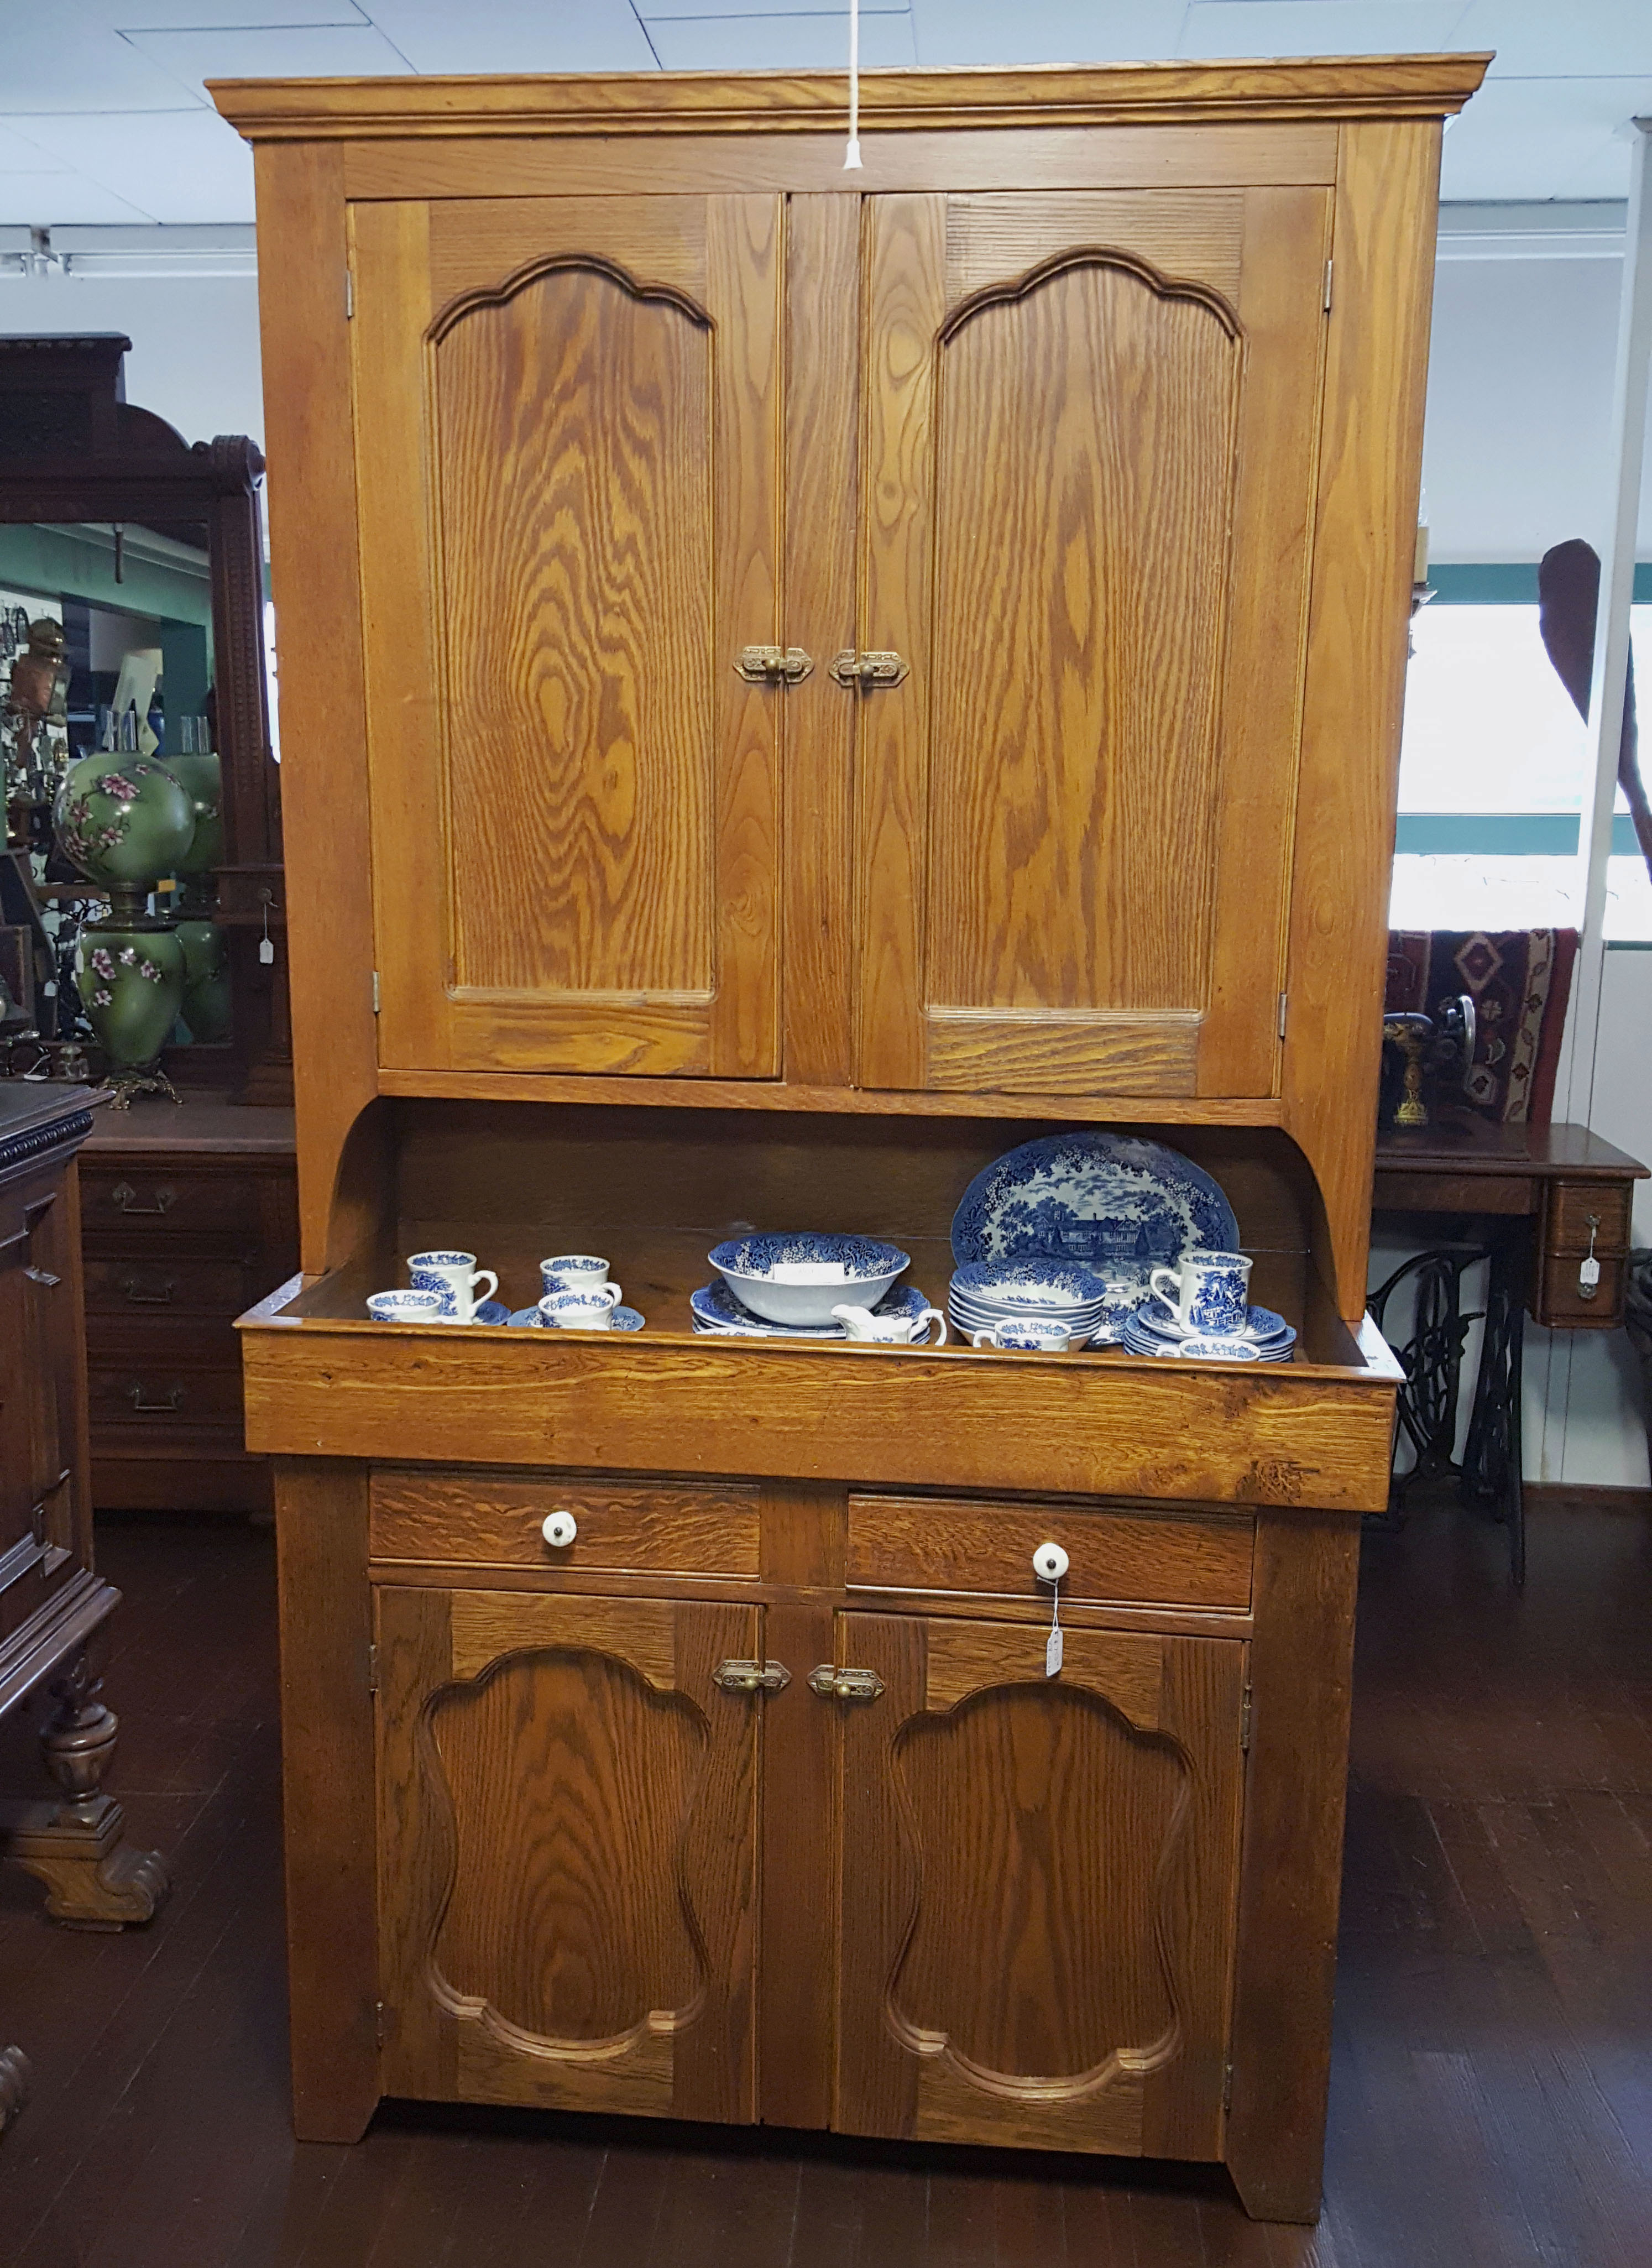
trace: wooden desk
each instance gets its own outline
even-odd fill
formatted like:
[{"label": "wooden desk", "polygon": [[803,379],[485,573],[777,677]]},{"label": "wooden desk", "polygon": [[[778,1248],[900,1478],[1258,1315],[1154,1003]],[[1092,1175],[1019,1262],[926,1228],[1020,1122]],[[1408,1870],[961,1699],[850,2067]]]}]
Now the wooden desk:
[{"label": "wooden desk", "polygon": [[[1520,1424],[1524,1314],[1551,1329],[1605,1330],[1624,1322],[1634,1182],[1649,1168],[1583,1127],[1568,1123],[1542,1127],[1498,1125],[1466,1115],[1427,1127],[1379,1134],[1373,1189],[1374,1215],[1412,1219],[1425,1248],[1402,1265],[1372,1294],[1371,1313],[1381,1326],[1388,1301],[1404,1280],[1415,1281],[1418,1304],[1412,1338],[1398,1353],[1408,1379],[1399,1398],[1399,1435],[1412,1441],[1417,1462],[1395,1484],[1397,1504],[1412,1481],[1456,1472],[1466,1500],[1486,1506],[1508,1522],[1515,1581],[1524,1581],[1523,1503]],[[1482,1257],[1489,1263],[1485,1329],[1471,1417],[1461,1464],[1455,1461],[1461,1349],[1467,1328],[1459,1297],[1463,1273]],[[1600,1266],[1598,1284],[1589,1285],[1580,1271],[1591,1249]],[[1420,1214],[1444,1230],[1437,1238],[1414,1219]]]}]

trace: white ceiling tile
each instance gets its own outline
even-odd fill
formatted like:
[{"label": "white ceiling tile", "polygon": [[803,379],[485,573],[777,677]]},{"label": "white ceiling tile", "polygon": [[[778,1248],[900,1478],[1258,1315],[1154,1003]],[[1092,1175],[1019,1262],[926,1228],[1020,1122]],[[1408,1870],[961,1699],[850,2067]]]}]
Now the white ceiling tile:
[{"label": "white ceiling tile", "polygon": [[[695,18],[648,18],[649,34],[666,70],[822,70],[846,71],[849,34],[847,13],[757,17],[702,16]],[[860,60],[866,69],[913,64],[915,59],[911,16],[903,14],[871,14],[861,18]]]},{"label": "white ceiling tile", "polygon": [[[118,33],[137,31],[299,25],[362,26],[367,21],[367,11],[358,0],[52,0],[53,22],[72,34],[77,45],[94,30],[107,29]],[[0,0],[0,18],[4,18],[12,0]]]},{"label": "white ceiling tile", "polygon": [[[102,225],[150,222],[157,217],[79,175],[66,172],[47,170],[31,173],[19,171],[0,172],[0,225],[50,226],[78,224]],[[15,303],[7,297],[11,279],[0,276],[0,332],[30,328],[11,320]]]},{"label": "white ceiling tile", "polygon": [[124,117],[68,115],[0,119],[2,124],[43,151],[41,164],[68,166],[109,194],[137,202],[150,218],[168,223],[245,222],[254,218],[251,148],[214,112],[194,108],[167,114],[137,113]]},{"label": "white ceiling tile", "polygon": [[0,80],[0,105],[11,111],[34,113],[178,108],[180,97],[176,81],[107,26],[70,26],[66,38],[64,19],[55,8],[15,4],[15,0],[0,0],[0,18],[4,18],[4,77]]},{"label": "white ceiling tile", "polygon": [[[1624,195],[1628,185],[1630,147],[1626,137],[1614,138],[1630,118],[1652,109],[1652,77],[1489,80],[1470,101],[1444,138],[1441,195],[1454,201]],[[1610,161],[1612,149],[1619,153],[1616,167]]]},{"label": "white ceiling tile", "polygon": [[1129,6],[1074,7],[1069,0],[1029,0],[1029,5],[1006,6],[1001,0],[914,0],[913,13],[918,60],[926,66],[1011,66],[1025,63],[1158,60],[1176,55],[1187,0],[1134,0]]},{"label": "white ceiling tile", "polygon": [[[716,8],[716,18],[822,15],[832,12],[822,7],[822,0],[723,0]],[[638,0],[646,21],[707,18],[713,13],[710,0]],[[873,13],[910,13],[906,0],[862,0],[861,14],[863,22]]]},{"label": "white ceiling tile", "polygon": [[[432,73],[499,73],[653,70],[658,66],[630,0],[581,0],[578,6],[546,4],[546,0],[473,0],[461,7],[453,0],[362,0],[368,16],[417,71]],[[151,5],[170,4],[170,0],[151,0]]]},{"label": "white ceiling tile", "polygon": [[1618,76],[1652,71],[1652,5],[1646,0],[1471,0],[1453,41],[1458,47],[1496,49],[1492,72],[1497,76]]},{"label": "white ceiling tile", "polygon": [[46,157],[40,147],[10,128],[0,124],[0,173],[18,173],[36,174],[51,170],[72,170],[66,166],[55,166],[54,161]]},{"label": "white ceiling tile", "polygon": [[130,33],[130,46],[169,76],[173,84],[203,94],[205,78],[338,77],[371,77],[405,74],[409,67],[388,40],[370,26],[340,27],[311,26],[262,28],[158,30]]},{"label": "white ceiling tile", "polygon": [[1434,52],[1464,45],[1456,35],[1466,0],[1194,0],[1188,11],[1177,53],[1187,58],[1293,56]]}]

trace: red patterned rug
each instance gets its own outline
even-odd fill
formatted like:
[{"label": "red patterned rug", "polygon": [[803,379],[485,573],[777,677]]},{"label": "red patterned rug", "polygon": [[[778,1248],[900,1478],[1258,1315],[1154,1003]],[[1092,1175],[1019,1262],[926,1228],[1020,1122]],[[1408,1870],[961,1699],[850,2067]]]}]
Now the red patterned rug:
[{"label": "red patterned rug", "polygon": [[1578,937],[1575,929],[1543,929],[1513,932],[1390,932],[1385,1008],[1390,1013],[1420,1011],[1436,1017],[1444,1003],[1464,992],[1472,997],[1478,1019],[1474,1063],[1464,1085],[1464,1100],[1472,1109],[1495,1122],[1546,1125],[1551,1120],[1556,1073]]}]

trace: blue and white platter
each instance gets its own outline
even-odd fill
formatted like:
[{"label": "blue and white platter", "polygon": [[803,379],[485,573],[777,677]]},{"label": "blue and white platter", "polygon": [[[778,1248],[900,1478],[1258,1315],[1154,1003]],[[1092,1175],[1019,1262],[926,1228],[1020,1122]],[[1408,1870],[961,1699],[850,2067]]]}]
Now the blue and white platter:
[{"label": "blue and white platter", "polygon": [[1239,1233],[1235,1216],[1217,1182],[1188,1158],[1161,1144],[1095,1128],[1038,1138],[1000,1156],[972,1180],[954,1217],[951,1244],[957,1263],[1045,1259],[1085,1268],[1113,1283],[1135,1282],[1144,1294],[1152,1266],[1174,1263],[1188,1247],[1236,1249]]},{"label": "blue and white platter", "polygon": [[[779,1324],[768,1322],[744,1307],[724,1282],[704,1286],[690,1296],[694,1330],[703,1334],[765,1338],[792,1338],[822,1342],[842,1341],[848,1336],[843,1323],[834,1321],[822,1324]],[[922,1292],[909,1284],[894,1286],[870,1308],[875,1315],[918,1317],[930,1304]],[[839,1305],[866,1305],[852,1284],[844,1285],[839,1294]]]},{"label": "blue and white platter", "polygon": [[[609,1329],[616,1332],[629,1333],[643,1329],[645,1319],[639,1312],[627,1306],[618,1305],[612,1309]],[[554,1328],[546,1324],[536,1306],[509,1314],[508,1325],[514,1327]]]}]

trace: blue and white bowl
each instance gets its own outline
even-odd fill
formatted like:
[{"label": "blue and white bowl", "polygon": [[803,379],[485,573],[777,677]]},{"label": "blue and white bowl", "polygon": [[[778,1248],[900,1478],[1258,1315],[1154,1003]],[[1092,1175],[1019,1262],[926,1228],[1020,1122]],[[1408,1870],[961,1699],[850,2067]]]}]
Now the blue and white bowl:
[{"label": "blue and white bowl", "polygon": [[1054,1261],[1032,1259],[1015,1261],[987,1261],[965,1263],[955,1270],[950,1285],[951,1296],[1002,1309],[1067,1312],[1102,1306],[1131,1297],[1131,1285],[1113,1282],[1089,1270]]},{"label": "blue and white bowl", "polygon": [[852,1235],[767,1233],[728,1241],[715,1247],[707,1256],[741,1306],[764,1322],[792,1327],[831,1325],[831,1308],[848,1300],[874,1309],[910,1263],[909,1256],[887,1242]]}]

